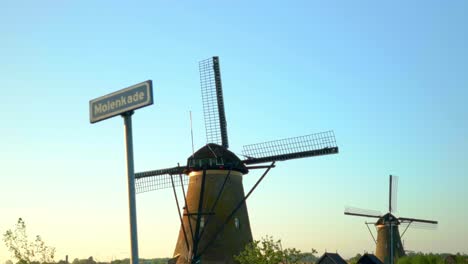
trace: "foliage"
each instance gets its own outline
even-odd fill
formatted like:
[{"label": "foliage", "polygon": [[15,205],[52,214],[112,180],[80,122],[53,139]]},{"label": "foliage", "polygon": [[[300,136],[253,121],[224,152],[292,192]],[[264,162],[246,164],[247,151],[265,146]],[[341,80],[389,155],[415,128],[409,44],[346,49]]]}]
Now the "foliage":
[{"label": "foliage", "polygon": [[313,248],[311,252],[307,252],[301,253],[299,255],[299,263],[307,264],[310,263],[316,263],[318,259],[318,258],[315,254],[318,252],[314,249]]},{"label": "foliage", "polygon": [[301,256],[301,252],[297,249],[293,248],[282,249],[281,240],[273,240],[272,236],[268,236],[259,241],[255,240],[247,245],[245,249],[238,255],[234,256],[234,259],[241,264],[277,264],[281,263],[288,264],[293,264],[300,263]]},{"label": "foliage", "polygon": [[[167,264],[169,258],[162,258],[144,259],[140,258],[139,261],[140,264]],[[130,259],[126,258],[127,259],[118,260],[114,260],[109,263],[111,264],[130,264]]]},{"label": "foliage", "polygon": [[93,258],[92,256],[91,256],[86,259],[81,259],[75,258],[72,263],[73,264],[97,264],[97,263]]},{"label": "foliage", "polygon": [[410,254],[407,256],[403,257],[398,260],[397,264],[468,264],[468,256],[459,254],[455,255],[445,254],[434,254],[430,253],[430,254],[417,253],[415,254]]},{"label": "foliage", "polygon": [[351,264],[356,264],[358,261],[362,256],[362,255],[358,253],[359,254],[357,254],[353,257],[348,260],[348,263]]},{"label": "foliage", "polygon": [[[92,256],[89,257],[84,259],[80,259],[76,258],[70,263],[73,264],[130,264],[130,260],[129,258],[121,259],[115,259],[109,262],[107,261],[99,261],[95,260]],[[140,264],[167,264],[169,258],[156,258],[148,259],[140,258],[139,261]],[[67,264],[64,260],[57,262],[57,264]]]},{"label": "foliage", "polygon": [[55,248],[47,246],[39,235],[36,236],[34,241],[30,242],[27,235],[25,222],[19,217],[14,230],[8,229],[3,236],[3,240],[6,246],[11,253],[14,258],[21,264],[42,263],[49,263],[53,262],[55,252]]},{"label": "foliage", "polygon": [[157,258],[155,259],[140,259],[140,263],[145,264],[167,264],[169,259],[170,258]]}]

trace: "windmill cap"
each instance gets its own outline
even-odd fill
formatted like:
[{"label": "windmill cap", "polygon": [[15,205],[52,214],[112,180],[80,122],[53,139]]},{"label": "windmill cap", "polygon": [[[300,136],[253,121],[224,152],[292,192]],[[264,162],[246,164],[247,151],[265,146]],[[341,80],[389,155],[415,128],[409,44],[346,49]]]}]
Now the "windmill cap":
[{"label": "windmill cap", "polygon": [[188,158],[187,163],[190,171],[194,171],[206,169],[215,169],[228,170],[230,169],[241,172],[243,174],[247,174],[248,170],[244,164],[235,154],[224,147],[214,143],[210,143],[201,148]]},{"label": "windmill cap", "polygon": [[398,218],[393,215],[394,214],[388,213],[380,217],[376,223],[376,225],[385,225],[383,224],[391,222],[398,225],[399,223]]}]

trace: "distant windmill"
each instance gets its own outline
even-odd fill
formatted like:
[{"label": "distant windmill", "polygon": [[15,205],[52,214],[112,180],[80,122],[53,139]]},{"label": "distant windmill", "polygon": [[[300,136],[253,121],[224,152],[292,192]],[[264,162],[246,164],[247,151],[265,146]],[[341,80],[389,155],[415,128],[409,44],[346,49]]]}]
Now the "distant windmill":
[{"label": "distant windmill", "polygon": [[[397,198],[396,193],[398,180],[395,176],[390,175],[389,192],[389,211],[384,215],[377,211],[346,207],[344,214],[365,217],[379,218],[376,223],[366,223],[367,227],[369,228],[368,224],[374,224],[377,230],[377,239],[376,241],[371,231],[369,230],[376,244],[376,256],[385,264],[391,264],[396,263],[397,259],[405,255],[405,253],[401,239],[404,235],[409,227],[435,228],[438,222],[436,221],[411,218],[401,217],[397,217],[392,214],[396,211],[396,205]],[[399,232],[399,225],[406,225],[405,229],[401,235]]]},{"label": "distant windmill", "polygon": [[[178,208],[181,226],[173,258],[170,263],[234,263],[233,256],[245,248],[246,244],[252,241],[252,236],[247,209],[245,201],[277,161],[339,153],[333,131],[244,146],[243,149],[243,161],[228,149],[228,141],[226,119],[225,115],[219,63],[218,56],[199,62],[201,87],[207,139],[208,144],[189,156],[187,165],[152,171],[136,173],[136,189],[138,193],[172,187]],[[245,195],[242,182],[243,176],[248,173],[250,169],[265,169],[263,174],[249,192]],[[182,186],[184,208],[182,216],[175,186]],[[183,186],[188,183],[187,195]],[[270,163],[266,165],[258,165],[263,163]]]}]

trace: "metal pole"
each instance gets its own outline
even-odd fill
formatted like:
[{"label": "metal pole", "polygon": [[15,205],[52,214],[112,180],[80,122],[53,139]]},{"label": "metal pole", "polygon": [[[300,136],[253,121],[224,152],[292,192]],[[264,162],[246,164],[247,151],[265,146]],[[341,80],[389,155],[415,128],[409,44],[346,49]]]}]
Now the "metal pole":
[{"label": "metal pole", "polygon": [[268,173],[270,169],[274,167],[276,161],[273,161],[269,167],[257,181],[251,189],[247,194],[238,204],[235,208],[226,219],[224,223],[217,229],[211,240],[207,243],[202,251],[200,251],[199,256],[200,256],[206,251],[208,247],[210,247],[217,237],[224,228],[234,215],[241,207],[245,202],[251,194],[260,183],[263,179]]},{"label": "metal pole", "polygon": [[136,212],[135,186],[134,163],[133,151],[132,130],[132,121],[131,117],[134,111],[130,111],[121,115],[124,119],[126,148],[127,168],[128,187],[129,207],[130,232],[131,244],[131,264],[139,264],[138,247],[137,227]]},{"label": "metal pole", "polygon": [[389,219],[390,217],[390,264],[394,264],[394,254],[393,249],[394,251],[393,244],[394,244],[393,239],[393,225],[392,220],[393,222],[392,218],[394,217],[390,216]]},{"label": "metal pole", "polygon": [[390,216],[389,214],[390,224],[389,228],[390,230],[390,264],[394,264],[394,260],[393,251],[394,250],[393,245],[393,215],[391,214],[393,209],[392,206],[392,175],[390,175],[389,180],[389,210]]},{"label": "metal pole", "polygon": [[370,228],[369,227],[369,223],[365,222],[366,225],[376,245],[377,243],[377,242],[374,236],[373,235],[373,234]]},{"label": "metal pole", "polygon": [[187,235],[183,221],[183,217],[181,213],[179,204],[177,194],[175,188],[174,179],[173,181],[173,176],[172,174],[170,175],[173,191],[175,198],[177,208],[181,224],[182,230],[184,235],[184,239],[186,244],[187,250],[188,252],[190,249],[188,239],[187,240]]},{"label": "metal pole", "polygon": [[392,213],[392,205],[391,201],[392,199],[392,175],[390,175],[389,180],[389,213]]},{"label": "metal pole", "polygon": [[205,186],[207,174],[206,176],[206,166],[204,166],[203,170],[200,195],[198,207],[196,227],[193,242],[193,256],[191,264],[192,263],[198,263],[198,262],[201,258],[201,256],[197,256],[198,252],[199,243],[201,238],[200,234],[200,230],[201,226],[200,227],[201,218],[203,213],[202,211],[203,209]]}]

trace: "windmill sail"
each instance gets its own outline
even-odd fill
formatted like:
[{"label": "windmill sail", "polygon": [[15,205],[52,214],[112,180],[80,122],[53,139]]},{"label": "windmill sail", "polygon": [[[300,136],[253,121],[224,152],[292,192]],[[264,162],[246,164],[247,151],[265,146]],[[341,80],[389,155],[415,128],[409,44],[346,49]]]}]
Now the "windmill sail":
[{"label": "windmill sail", "polygon": [[188,177],[184,173],[185,167],[174,167],[170,168],[136,173],[135,176],[135,189],[137,194],[165,188],[172,188],[171,176],[180,175],[182,180],[174,178],[174,186],[188,185]]},{"label": "windmill sail", "polygon": [[[435,230],[438,228],[438,224],[431,223],[415,222],[411,222],[401,221],[400,223],[403,229],[406,231],[406,229],[414,229],[431,230]],[[403,233],[401,236],[403,237]]]},{"label": "windmill sail", "polygon": [[390,187],[389,194],[389,212],[392,213],[396,212],[397,210],[397,197],[398,181],[398,177],[393,175],[390,175],[390,180],[389,189]]},{"label": "windmill sail", "polygon": [[338,149],[333,131],[329,131],[325,132],[308,135],[261,143],[243,146],[242,155],[248,158],[242,161],[246,164],[254,164],[277,161],[281,161],[300,158],[338,153]]},{"label": "windmill sail", "polygon": [[[190,263],[234,263],[233,256],[239,254],[249,242],[253,240],[246,203],[246,199],[274,165],[274,161],[282,161],[292,159],[338,153],[338,149],[333,132],[331,131],[300,137],[286,139],[252,145],[244,146],[245,160],[241,160],[237,155],[228,150],[228,145],[227,125],[224,105],[219,60],[218,56],[199,62],[201,90],[206,131],[207,144],[191,155],[187,160],[186,166],[136,173],[135,185],[137,193],[179,186],[188,185],[186,193],[182,187],[184,202],[183,209],[178,208],[181,227],[171,263],[183,264]],[[266,168],[265,172],[247,194],[244,193],[243,176],[253,169]],[[245,165],[270,162],[269,166],[264,165],[248,167]],[[174,196],[179,207],[177,193],[174,187]]]},{"label": "windmill sail", "polygon": [[204,114],[206,131],[207,143],[215,143],[228,149],[229,143],[228,145],[227,126],[224,105],[220,69],[219,62],[219,58],[215,56],[209,59],[204,60],[199,63],[200,79]]},{"label": "windmill sail", "polygon": [[438,224],[438,221],[430,220],[420,219],[412,218],[400,217],[399,219],[400,221],[411,222],[419,223],[434,224],[434,225]]},{"label": "windmill sail", "polygon": [[379,218],[383,215],[382,214],[380,211],[364,209],[353,207],[346,207],[345,210],[344,214],[347,215],[352,215],[356,216],[369,217]]}]

